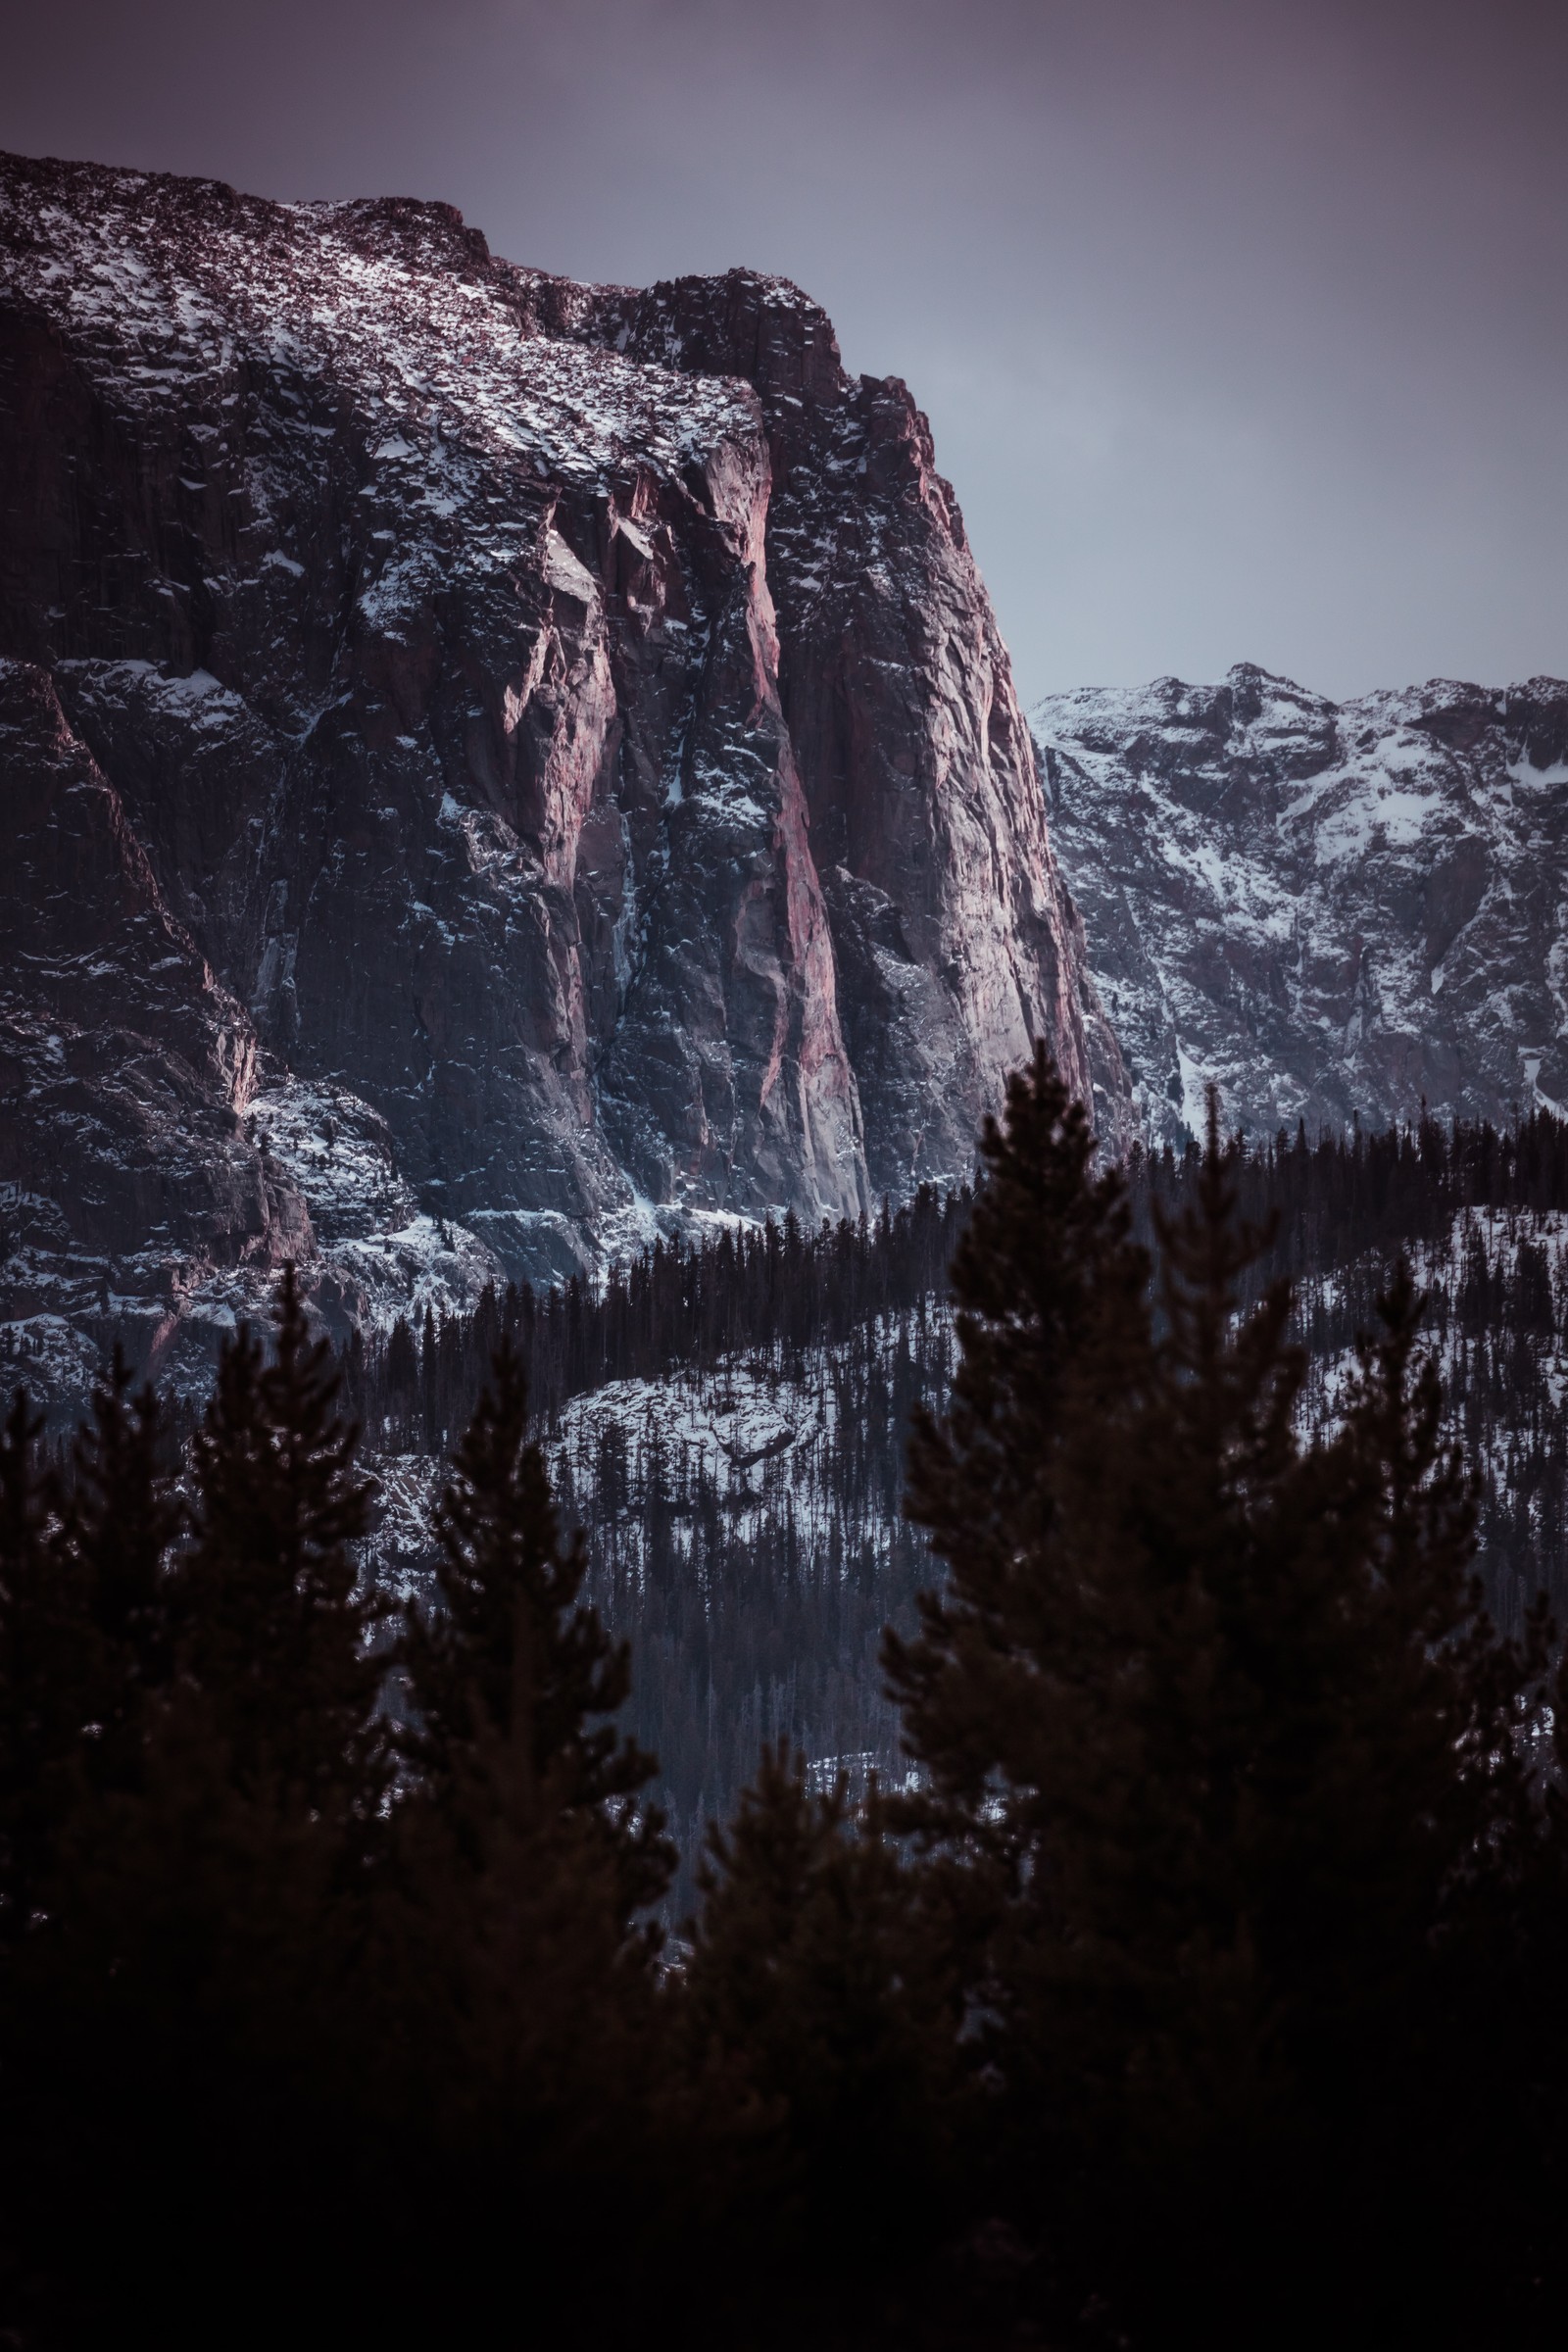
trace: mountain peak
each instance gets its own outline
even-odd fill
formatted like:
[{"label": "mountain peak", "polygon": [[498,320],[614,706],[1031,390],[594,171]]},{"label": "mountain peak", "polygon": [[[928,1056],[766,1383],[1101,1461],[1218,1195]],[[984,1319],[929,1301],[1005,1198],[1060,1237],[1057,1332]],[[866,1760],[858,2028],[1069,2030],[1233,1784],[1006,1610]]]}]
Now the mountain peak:
[{"label": "mountain peak", "polygon": [[[827,316],[790,281],[740,269],[639,290],[575,284],[500,259],[452,207],[409,198],[280,205],[201,180],[0,158],[0,655],[38,682],[191,953],[137,979],[150,1071],[206,969],[242,1032],[221,1086],[191,1065],[228,1171],[201,1212],[152,1202],[131,1141],[151,1113],[101,1088],[90,1176],[74,1130],[25,1107],[9,1140],[11,1313],[94,1312],[179,1348],[242,1308],[281,1254],[306,1254],[318,1298],[346,1319],[467,1294],[485,1275],[560,1272],[684,1221],[792,1209],[811,1222],[968,1172],[979,1121],[1043,1036],[1114,1143],[1126,1135],[1126,1088],[1048,840],[1033,750],[951,488],[935,471],[929,428],[901,382],[847,377]],[[76,1054],[100,1052],[11,935],[9,1019]],[[55,907],[60,956],[84,952],[69,893]]]}]

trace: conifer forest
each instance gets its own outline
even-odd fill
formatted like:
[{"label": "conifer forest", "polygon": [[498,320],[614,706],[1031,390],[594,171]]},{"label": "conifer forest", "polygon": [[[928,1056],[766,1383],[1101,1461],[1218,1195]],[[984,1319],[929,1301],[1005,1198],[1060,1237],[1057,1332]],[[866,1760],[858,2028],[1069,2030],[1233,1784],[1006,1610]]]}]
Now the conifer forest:
[{"label": "conifer forest", "polygon": [[[726,1817],[765,1739],[797,1745],[819,1780],[903,1772],[898,1719],[875,1663],[884,1625],[912,1623],[916,1594],[935,1573],[925,1539],[902,1509],[910,1415],[945,1402],[955,1355],[947,1272],[971,1197],[924,1191],[901,1211],[806,1235],[793,1218],[688,1247],[661,1244],[592,1293],[580,1283],[485,1301],[476,1317],[395,1325],[384,1348],[346,1366],[348,1396],[394,1498],[373,1548],[396,1581],[416,1581],[446,1435],[466,1425],[503,1327],[518,1350],[564,1518],[585,1530],[594,1601],[632,1642],[637,1664],[629,1721],[661,1761],[660,1795],[693,1855],[708,1820]],[[1293,1336],[1308,1352],[1302,1409],[1320,1417],[1330,1403],[1399,1251],[1407,1252],[1426,1298],[1423,1331],[1441,1353],[1446,1425],[1479,1479],[1478,1566],[1496,1621],[1515,1631],[1538,1589],[1568,1621],[1568,1126],[1540,1112],[1511,1133],[1462,1126],[1227,1147],[1239,1214],[1267,1237],[1240,1284],[1250,1303],[1273,1278],[1294,1282]],[[1132,1160],[1129,1204],[1147,1240],[1156,1208],[1179,1210],[1201,1175],[1198,1150]]]},{"label": "conifer forest", "polygon": [[594,1285],[511,1291],[333,1353],[285,1267],[269,1330],[238,1330],[194,1419],[113,1360],[79,1431],[62,1442],[14,1382],[0,1444],[0,2324],[24,2347],[101,2343],[133,2310],[166,2343],[274,2343],[312,2328],[362,2341],[894,2347],[1437,2346],[1545,2340],[1567,2286],[1568,1923],[1568,1126],[1553,1118],[1243,1145],[1211,1113],[1205,1144],[1110,1167],[1043,1051],[984,1133],[974,1186],[810,1233],[792,1218],[657,1246]]}]

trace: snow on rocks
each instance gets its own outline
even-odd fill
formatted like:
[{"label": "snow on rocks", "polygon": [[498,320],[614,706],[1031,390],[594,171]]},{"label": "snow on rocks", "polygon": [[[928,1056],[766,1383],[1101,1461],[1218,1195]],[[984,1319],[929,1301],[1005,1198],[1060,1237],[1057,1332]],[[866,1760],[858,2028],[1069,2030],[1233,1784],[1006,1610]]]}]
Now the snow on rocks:
[{"label": "snow on rocks", "polygon": [[1085,691],[1049,698],[1030,713],[1046,775],[1054,843],[1084,922],[1089,964],[1127,1059],[1143,1141],[1155,1147],[1201,1133],[1204,1085],[1219,1084],[1227,1125],[1261,1135],[1285,1126],[1377,1128],[1420,1114],[1494,1118],[1568,1102],[1568,989],[1561,943],[1568,906],[1568,683],[1541,678],[1500,691],[1444,681],[1338,705],[1249,664],[1213,688],[1163,679],[1141,691]]},{"label": "snow on rocks", "polygon": [[[795,286],[743,270],[647,290],[579,286],[500,261],[448,206],[403,201],[273,205],[210,182],[0,156],[0,508],[8,515],[0,656],[44,682],[143,865],[138,887],[185,943],[138,975],[166,1061],[130,1145],[107,1143],[70,1204],[76,1256],[160,1264],[163,1305],[303,1254],[335,1313],[423,1217],[459,1292],[486,1258],[507,1275],[555,1280],[657,1220],[794,1210],[811,1223],[968,1169],[976,1123],[1034,1036],[1047,1035],[1114,1129],[1125,1094],[1052,853],[1006,659],[925,425],[903,384],[847,377],[826,317]],[[294,1085],[356,1102],[382,1123],[413,1206],[391,1218],[378,1158],[274,1108],[267,1167],[248,1134],[252,1096]],[[23,1090],[19,1181],[56,1202],[45,1091]],[[228,1073],[191,1064],[201,1108],[169,1057],[221,1009]],[[185,1169],[175,1200],[154,1200],[158,1156]],[[45,1035],[69,1035],[45,989],[28,1013]]]}]

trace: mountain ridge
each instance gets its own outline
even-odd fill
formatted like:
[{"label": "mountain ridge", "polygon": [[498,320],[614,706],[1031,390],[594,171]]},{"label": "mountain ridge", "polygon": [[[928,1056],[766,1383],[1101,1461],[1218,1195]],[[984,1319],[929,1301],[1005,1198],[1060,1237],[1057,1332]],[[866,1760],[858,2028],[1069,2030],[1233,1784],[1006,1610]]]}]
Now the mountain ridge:
[{"label": "mountain ridge", "polygon": [[[684,1220],[791,1210],[814,1222],[967,1170],[978,1120],[1042,1035],[1114,1139],[1129,1134],[1126,1086],[1049,840],[1034,753],[951,488],[936,472],[928,426],[902,382],[846,376],[827,317],[789,282],[742,270],[641,290],[578,285],[500,261],[451,208],[405,199],[283,206],[204,182],[14,157],[0,159],[0,651],[16,695],[52,694],[74,749],[112,794],[161,905],[248,1034],[229,1075],[203,1079],[202,1112],[256,1212],[195,1216],[172,1194],[129,1250],[102,1190],[136,1122],[120,1094],[100,1089],[92,1185],[28,1074],[12,1095],[6,1311],[44,1340],[129,1333],[138,1359],[192,1339],[197,1359],[283,1255],[303,1255],[338,1328],[432,1298],[456,1304],[488,1273],[552,1278]],[[8,931],[15,1022],[63,1038],[61,993]],[[64,898],[53,908],[61,954],[90,952]],[[7,789],[24,808],[28,757],[13,737]],[[195,965],[168,962],[165,995],[196,989]]]},{"label": "mountain ridge", "polygon": [[1090,964],[1126,1052],[1143,1141],[1157,1148],[1201,1133],[1203,1085],[1219,1084],[1228,1123],[1252,1131],[1390,1126],[1421,1113],[1507,1124],[1516,1112],[1568,1102],[1568,682],[1544,677],[1501,689],[1444,679],[1336,703],[1246,662],[1209,687],[1165,677],[1138,690],[1080,690],[1037,703],[1030,715],[1047,781],[1054,841],[1085,923]]}]

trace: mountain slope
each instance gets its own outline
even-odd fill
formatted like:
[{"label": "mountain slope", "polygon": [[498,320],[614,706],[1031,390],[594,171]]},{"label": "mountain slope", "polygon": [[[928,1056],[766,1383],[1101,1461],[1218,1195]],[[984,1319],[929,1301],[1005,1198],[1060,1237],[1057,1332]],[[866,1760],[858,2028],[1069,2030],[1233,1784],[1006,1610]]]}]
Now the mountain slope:
[{"label": "mountain slope", "polygon": [[[514,1274],[558,1271],[672,1216],[792,1208],[811,1220],[967,1167],[977,1120],[1038,1034],[1120,1132],[1126,1093],[1047,839],[1034,758],[995,624],[925,425],[902,384],[846,377],[827,318],[792,285],[741,271],[639,292],[578,286],[500,262],[449,207],[402,201],[278,206],[207,183],[10,157],[0,171],[0,654],[48,694],[115,795],[165,908],[249,1029],[235,1064],[203,1100],[244,1157],[255,1087],[301,1088],[323,1121],[295,1156],[305,1217],[271,1219],[243,1249],[271,1259],[316,1238],[315,1172],[334,1158],[326,1124],[380,1135],[417,1212]],[[184,1298],[238,1252],[174,1215],[163,1236],[164,1289]],[[75,1235],[132,1288],[113,1215]],[[321,1201],[341,1235],[350,1223],[341,1154]],[[5,790],[28,790],[26,758],[13,745]],[[50,1114],[24,1089],[16,1115],[31,1130]],[[80,910],[62,900],[53,918],[69,944]],[[384,1202],[365,1201],[364,1234],[385,1227]],[[197,984],[166,966],[171,1001]],[[258,1141],[247,1181],[267,1193]]]},{"label": "mountain slope", "polygon": [[1030,715],[1047,774],[1052,836],[1086,924],[1091,966],[1125,1052],[1143,1135],[1154,1146],[1201,1131],[1203,1083],[1218,1080],[1229,1123],[1265,1134],[1282,1124],[1377,1129],[1419,1113],[1508,1121],[1514,1110],[1568,1102],[1568,682],[1541,678],[1500,691],[1444,681],[1338,705],[1248,664],[1211,688],[1166,678],[1136,692],[1086,691],[1047,699]]}]

